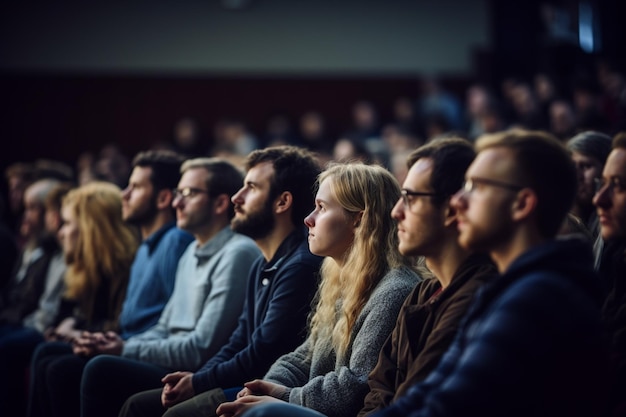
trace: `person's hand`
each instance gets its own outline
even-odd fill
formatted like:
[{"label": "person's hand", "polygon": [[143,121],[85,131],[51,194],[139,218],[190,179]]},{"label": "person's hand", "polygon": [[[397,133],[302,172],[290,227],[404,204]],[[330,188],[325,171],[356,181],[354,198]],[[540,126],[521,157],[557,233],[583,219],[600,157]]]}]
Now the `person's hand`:
[{"label": "person's hand", "polygon": [[80,356],[90,357],[94,356],[96,352],[95,347],[99,340],[105,336],[101,333],[92,333],[87,331],[83,331],[78,338],[75,339],[72,344],[72,349],[74,354]]},{"label": "person's hand", "polygon": [[75,329],[76,322],[74,318],[68,317],[61,322],[54,330],[56,340],[71,342],[79,337],[81,333],[80,330]]},{"label": "person's hand", "polygon": [[119,356],[121,355],[123,350],[124,345],[124,341],[116,332],[110,331],[102,335],[97,338],[94,346],[95,354],[105,354]]},{"label": "person's hand", "polygon": [[175,372],[166,375],[161,381],[165,384],[162,393],[161,398],[162,404],[165,408],[169,408],[181,402],[193,397],[195,393],[192,383],[192,379],[193,373],[189,372]]},{"label": "person's hand", "polygon": [[250,409],[260,404],[275,402],[284,402],[271,396],[259,396],[249,395],[239,398],[233,402],[226,402],[221,404],[216,410],[216,414],[220,417],[235,417],[239,416]]},{"label": "person's hand", "polygon": [[274,383],[258,379],[252,381],[244,383],[244,388],[238,393],[237,398],[244,397],[250,395],[254,395],[259,396],[266,395],[281,399],[287,390],[287,387]]}]

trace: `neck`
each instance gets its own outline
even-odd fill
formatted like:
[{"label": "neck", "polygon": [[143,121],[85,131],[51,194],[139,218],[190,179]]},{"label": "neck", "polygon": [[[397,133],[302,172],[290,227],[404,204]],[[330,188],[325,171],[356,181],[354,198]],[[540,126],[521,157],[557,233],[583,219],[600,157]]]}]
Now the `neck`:
[{"label": "neck", "polygon": [[426,256],[425,258],[427,266],[441,284],[442,288],[446,288],[451,283],[454,276],[463,262],[470,256],[470,252],[462,248],[457,242],[456,237],[454,239],[450,239],[442,245],[438,253],[432,256]]},{"label": "neck", "polygon": [[281,221],[277,218],[276,224],[272,232],[265,237],[254,240],[261,251],[266,261],[271,260],[282,243],[287,237],[290,234],[295,230],[295,226],[289,221]]},{"label": "neck", "polygon": [[205,244],[219,233],[224,228],[229,225],[229,221],[224,218],[222,219],[215,219],[206,225],[200,230],[194,231],[190,231],[193,235],[197,242],[198,246],[201,246]]},{"label": "neck", "polygon": [[158,212],[153,218],[139,226],[140,231],[142,240],[146,239],[165,225],[173,221],[173,217],[170,213]]},{"label": "neck", "polygon": [[498,247],[490,251],[490,254],[500,273],[504,273],[517,258],[532,248],[545,242],[547,239],[543,237],[535,231],[525,228],[523,229],[519,229],[513,233],[510,239],[506,242],[501,243]]}]

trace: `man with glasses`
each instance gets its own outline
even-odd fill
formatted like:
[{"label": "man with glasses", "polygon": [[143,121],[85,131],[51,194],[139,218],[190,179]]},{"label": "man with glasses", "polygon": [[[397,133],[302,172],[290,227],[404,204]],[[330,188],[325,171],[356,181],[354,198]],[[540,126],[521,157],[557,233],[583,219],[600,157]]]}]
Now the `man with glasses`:
[{"label": "man with glasses", "polygon": [[612,149],[608,157],[602,173],[602,178],[598,181],[597,188],[593,201],[596,207],[600,225],[601,236],[605,243],[599,265],[599,273],[607,290],[607,294],[602,309],[602,317],[609,334],[611,358],[616,378],[612,391],[611,406],[615,411],[615,415],[622,415],[626,410],[626,400],[624,396],[626,389],[626,255],[626,133],[622,133],[613,138]]},{"label": "man with glasses", "polygon": [[244,302],[248,271],[261,253],[253,240],[230,229],[230,221],[235,211],[230,198],[241,185],[242,175],[231,163],[215,158],[199,158],[185,161],[181,168],[182,174],[172,204],[176,211],[177,226],[196,237],[183,254],[178,264],[174,290],[157,324],[146,331],[124,341],[115,332],[78,342],[74,352],[89,356],[103,354],[89,361],[84,371],[81,386],[81,414],[92,416],[116,416],[127,397],[139,391],[161,386],[161,377],[174,370],[193,370],[199,367],[226,343],[236,326]]},{"label": "man with glasses", "polygon": [[457,211],[449,205],[451,197],[461,187],[466,169],[475,157],[475,153],[470,143],[463,139],[440,139],[420,147],[409,156],[407,163],[409,170],[403,185],[401,200],[396,204],[391,214],[398,223],[399,251],[406,256],[423,257],[427,268],[435,277],[420,282],[406,300],[399,315],[395,329],[382,348],[377,365],[369,376],[369,392],[359,416],[369,415],[388,406],[396,399],[402,396],[411,385],[424,379],[437,365],[441,357],[451,343],[476,290],[495,275],[495,268],[486,255],[473,255],[458,244]]},{"label": "man with glasses", "polygon": [[576,195],[576,171],[568,152],[556,138],[540,132],[513,130],[480,138],[477,143],[478,155],[467,171],[465,187],[453,197],[452,207],[458,210],[459,242],[464,248],[489,253],[502,275],[481,291],[471,307],[455,340],[435,370],[422,382],[411,387],[406,394],[380,414],[388,416],[548,416],[596,416],[603,412],[606,389],[606,358],[599,313],[600,293],[594,273],[591,247],[579,238],[557,241],[555,237]]}]

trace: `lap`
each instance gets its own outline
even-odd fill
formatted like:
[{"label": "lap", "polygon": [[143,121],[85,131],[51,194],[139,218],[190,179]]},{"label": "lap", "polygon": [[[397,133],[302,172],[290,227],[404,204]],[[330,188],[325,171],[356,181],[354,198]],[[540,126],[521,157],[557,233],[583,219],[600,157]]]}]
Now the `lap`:
[{"label": "lap", "polygon": [[170,408],[162,417],[211,417],[216,416],[215,411],[220,404],[226,401],[226,397],[223,390],[221,388],[217,388],[199,394],[185,401]]}]

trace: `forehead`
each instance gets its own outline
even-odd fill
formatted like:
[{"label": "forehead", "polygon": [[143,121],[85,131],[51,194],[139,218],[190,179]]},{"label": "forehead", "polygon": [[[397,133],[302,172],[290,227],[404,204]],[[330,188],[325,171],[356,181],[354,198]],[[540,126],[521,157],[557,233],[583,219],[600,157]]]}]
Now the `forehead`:
[{"label": "forehead", "polygon": [[209,174],[207,170],[203,168],[191,168],[183,173],[179,182],[179,188],[188,187],[201,188],[205,186],[208,178]]},{"label": "forehead", "polygon": [[617,176],[622,178],[626,178],[626,149],[621,148],[617,148],[612,150],[608,157],[603,171],[603,176],[608,177]]},{"label": "forehead", "polygon": [[597,164],[601,164],[599,160],[595,157],[588,155],[576,151],[572,151],[572,159],[576,162],[584,162]]},{"label": "forehead", "polygon": [[429,186],[433,168],[433,162],[431,158],[420,158],[412,165],[408,172],[405,180],[403,186],[404,187],[413,191],[417,191]]},{"label": "forehead", "polygon": [[513,151],[507,148],[501,147],[495,147],[493,148],[488,148],[479,152],[475,159],[469,167],[467,171],[466,178],[479,177],[483,177],[489,179],[510,180],[514,180],[514,174],[516,166]]},{"label": "forehead", "polygon": [[260,163],[249,169],[247,173],[246,172],[245,182],[252,182],[256,184],[263,185],[268,185],[271,181],[274,174],[274,167],[270,161]]},{"label": "forehead", "polygon": [[320,183],[320,184],[316,194],[316,198],[324,200],[334,200],[331,181],[327,178]]},{"label": "forehead", "polygon": [[135,166],[131,174],[129,182],[140,183],[145,183],[150,182],[150,177],[152,173],[152,167],[147,167]]}]

